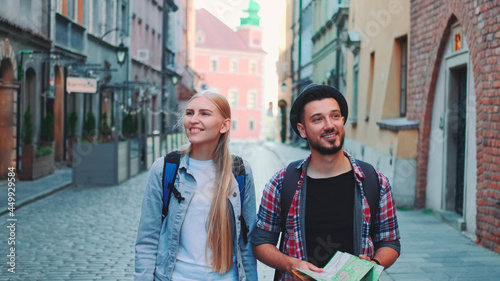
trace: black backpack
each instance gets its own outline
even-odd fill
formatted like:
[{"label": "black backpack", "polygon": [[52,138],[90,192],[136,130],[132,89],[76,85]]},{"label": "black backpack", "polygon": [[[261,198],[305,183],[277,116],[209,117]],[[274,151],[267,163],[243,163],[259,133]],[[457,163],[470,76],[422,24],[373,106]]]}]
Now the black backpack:
[{"label": "black backpack", "polygon": [[[177,175],[180,161],[180,151],[174,151],[167,154],[164,158],[163,178],[162,182],[163,190],[163,198],[162,221],[165,219],[168,213],[169,202],[172,195],[173,194],[180,204],[185,199],[175,187],[174,183]],[[241,208],[243,211],[243,204],[245,193],[245,184],[246,182],[244,165],[241,157],[232,155],[232,161],[233,165],[232,170],[233,174],[237,181],[240,193]],[[240,215],[241,228],[245,244],[248,243],[248,236],[249,228],[245,221],[243,215]]]},{"label": "black backpack", "polygon": [[[286,221],[291,204],[292,201],[298,186],[298,182],[302,171],[295,168],[304,160],[298,160],[291,163],[287,166],[283,180],[280,204],[281,202],[281,236],[279,246],[280,251],[283,251],[284,236]],[[377,173],[373,166],[370,164],[360,160],[356,160],[364,173],[365,177],[363,180],[364,194],[370,207],[371,221],[370,233],[373,233],[375,219],[378,209],[380,194],[380,187]],[[278,270],[276,270],[274,280],[277,280],[278,276]]]}]

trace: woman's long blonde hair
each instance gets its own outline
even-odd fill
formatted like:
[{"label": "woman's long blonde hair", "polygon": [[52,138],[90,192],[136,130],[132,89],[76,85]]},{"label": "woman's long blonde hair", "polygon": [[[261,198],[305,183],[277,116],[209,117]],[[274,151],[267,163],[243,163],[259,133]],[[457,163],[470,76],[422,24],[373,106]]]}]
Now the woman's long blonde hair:
[{"label": "woman's long blonde hair", "polygon": [[[228,146],[229,140],[229,130],[225,133],[221,134],[212,158],[216,166],[216,174],[214,186],[214,195],[206,224],[207,234],[207,247],[211,249],[212,253],[212,269],[222,274],[230,270],[233,265],[233,246],[229,205],[228,198],[232,189],[233,174],[232,173],[232,160],[230,155]],[[221,94],[209,90],[196,93],[188,102],[188,104],[194,99],[203,96],[210,100],[217,108],[224,119],[231,118],[231,110],[227,99]],[[193,147],[191,145],[182,151],[182,155],[188,154]]]}]

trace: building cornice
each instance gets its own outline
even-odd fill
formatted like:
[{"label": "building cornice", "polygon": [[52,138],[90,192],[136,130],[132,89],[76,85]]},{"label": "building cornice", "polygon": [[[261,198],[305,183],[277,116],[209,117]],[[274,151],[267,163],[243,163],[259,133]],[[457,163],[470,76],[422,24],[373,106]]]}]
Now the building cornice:
[{"label": "building cornice", "polygon": [[9,37],[16,40],[21,40],[28,41],[33,44],[37,45],[41,48],[45,48],[50,49],[51,44],[52,42],[49,38],[42,34],[36,32],[32,30],[21,26],[5,18],[0,17],[0,33],[4,33]]}]

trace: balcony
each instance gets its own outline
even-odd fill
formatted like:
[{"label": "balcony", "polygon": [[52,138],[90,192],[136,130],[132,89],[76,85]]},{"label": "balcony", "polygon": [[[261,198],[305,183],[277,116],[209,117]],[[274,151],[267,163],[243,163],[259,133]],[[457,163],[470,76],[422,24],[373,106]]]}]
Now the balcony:
[{"label": "balcony", "polygon": [[56,12],[56,18],[55,43],[56,45],[63,48],[76,53],[83,53],[85,48],[85,38],[86,28],[72,21],[66,17]]}]

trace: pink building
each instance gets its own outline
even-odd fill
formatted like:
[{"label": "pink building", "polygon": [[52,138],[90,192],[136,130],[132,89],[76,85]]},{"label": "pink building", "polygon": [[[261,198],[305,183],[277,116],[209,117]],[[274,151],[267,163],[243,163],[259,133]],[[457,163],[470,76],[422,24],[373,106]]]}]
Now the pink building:
[{"label": "pink building", "polygon": [[196,11],[196,29],[195,36],[196,42],[195,61],[194,68],[200,77],[201,90],[212,89],[226,96],[232,108],[232,120],[231,139],[259,140],[262,123],[261,119],[263,84],[263,62],[265,53],[262,49],[262,29],[259,25],[259,18],[257,14],[260,9],[259,5],[252,0],[247,11],[249,18],[242,18],[240,26],[235,31],[204,9]]}]

